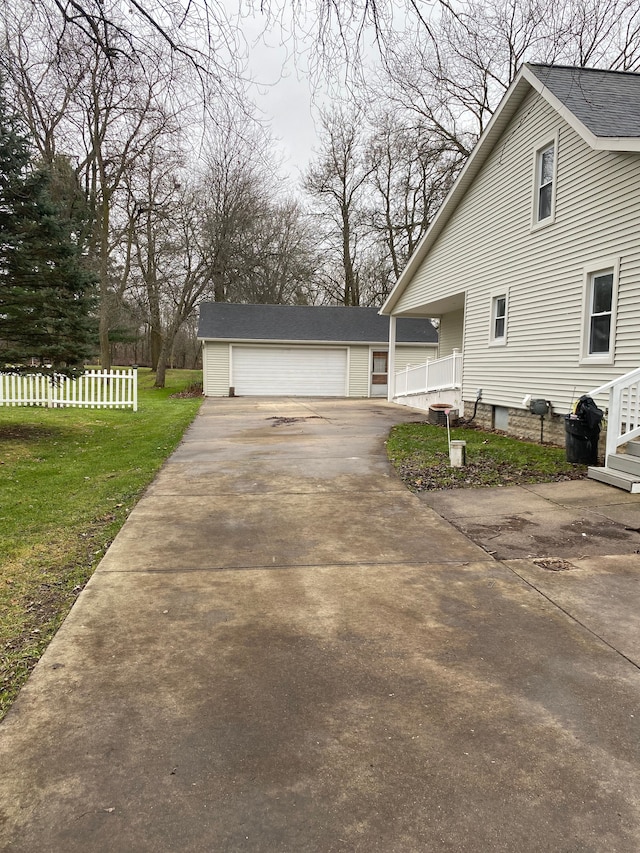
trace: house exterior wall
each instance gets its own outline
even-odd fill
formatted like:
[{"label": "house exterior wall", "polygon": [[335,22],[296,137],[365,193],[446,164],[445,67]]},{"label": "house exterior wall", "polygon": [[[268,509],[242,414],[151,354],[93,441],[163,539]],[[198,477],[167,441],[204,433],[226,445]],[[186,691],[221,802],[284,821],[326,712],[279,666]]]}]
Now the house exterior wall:
[{"label": "house exterior wall", "polygon": [[221,343],[206,341],[203,345],[203,392],[205,396],[229,396],[230,370],[230,347],[228,343]]},{"label": "house exterior wall", "polygon": [[441,318],[439,330],[439,338],[438,357],[443,358],[452,354],[454,349],[463,350],[464,322],[464,308],[445,314]]},{"label": "house exterior wall", "polygon": [[[548,399],[556,413],[568,412],[575,397],[640,365],[640,238],[640,154],[592,150],[538,93],[530,92],[394,308],[395,314],[465,291],[464,367],[463,398],[472,406],[477,388],[483,388],[482,404],[523,410],[524,395]],[[585,267],[612,258],[620,262],[616,325],[614,364],[581,363]],[[549,139],[557,138],[557,162],[555,218],[552,224],[532,229],[535,151]],[[504,293],[508,298],[506,345],[490,344],[492,296]],[[445,355],[460,327],[459,312],[441,317],[441,355]]]},{"label": "house exterior wall", "polygon": [[437,358],[437,346],[414,346],[397,344],[395,354],[396,370],[404,369],[408,365],[416,365],[423,364],[428,360]]},{"label": "house exterior wall", "polygon": [[348,392],[348,397],[369,397],[369,345],[355,346],[350,346],[349,363]]},{"label": "house exterior wall", "polygon": [[[565,441],[565,434],[564,415],[551,412],[544,417],[544,422],[541,426],[540,416],[532,414],[528,409],[518,408],[507,408],[501,413],[506,422],[504,431],[512,435],[532,441],[539,442],[542,433],[544,443],[563,445]],[[476,409],[475,423],[487,429],[502,429],[500,423],[496,424],[495,407],[490,405],[479,403]],[[465,402],[464,407],[464,416],[469,419],[474,409],[474,402]],[[604,449],[604,441],[601,445]]]}]

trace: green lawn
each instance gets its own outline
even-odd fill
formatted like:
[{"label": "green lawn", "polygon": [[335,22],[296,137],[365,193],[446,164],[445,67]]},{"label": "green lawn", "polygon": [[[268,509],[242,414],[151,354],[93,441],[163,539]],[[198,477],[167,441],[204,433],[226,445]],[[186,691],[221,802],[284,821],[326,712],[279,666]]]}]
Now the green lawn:
[{"label": "green lawn", "polygon": [[171,397],[201,379],[201,371],[168,371],[165,389],[153,389],[154,375],[142,368],[139,372],[139,410],[135,413],[130,410],[50,409],[31,407],[0,407],[0,647],[0,718],[5,712],[133,506],[169,454],[173,451],[201,404],[201,397]]},{"label": "green lawn", "polygon": [[449,461],[447,427],[421,423],[399,425],[392,430],[386,447],[389,458],[407,486],[414,491],[524,484],[583,478],[586,474],[586,466],[567,463],[565,449],[557,447],[519,440],[512,437],[478,429],[461,427],[451,429],[451,440],[466,440],[466,467],[452,468]]}]

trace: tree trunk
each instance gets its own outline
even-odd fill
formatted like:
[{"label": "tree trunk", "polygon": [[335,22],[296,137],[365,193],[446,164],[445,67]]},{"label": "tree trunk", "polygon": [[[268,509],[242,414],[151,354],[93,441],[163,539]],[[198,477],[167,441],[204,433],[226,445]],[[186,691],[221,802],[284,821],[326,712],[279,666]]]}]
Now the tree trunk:
[{"label": "tree trunk", "polygon": [[[100,363],[102,370],[109,370],[111,367],[111,350],[109,336],[109,325],[108,318],[101,309],[100,316],[99,329]],[[101,303],[103,299],[101,287]]]},{"label": "tree trunk", "polygon": [[351,252],[351,237],[350,230],[349,211],[346,205],[343,205],[342,210],[343,264],[345,277],[344,300],[344,306],[359,306],[359,296]]},{"label": "tree trunk", "polygon": [[164,388],[166,380],[166,373],[169,363],[169,359],[173,349],[175,338],[180,328],[182,321],[178,325],[172,324],[166,331],[159,354],[154,387],[159,388]]},{"label": "tree trunk", "polygon": [[154,373],[158,368],[158,364],[162,348],[163,337],[161,331],[155,327],[155,324],[152,320],[152,324],[150,332],[150,346],[151,368]]},{"label": "tree trunk", "polygon": [[166,380],[167,358],[168,354],[165,348],[163,347],[160,353],[156,370],[156,375],[154,387],[159,388],[164,388]]},{"label": "tree trunk", "polygon": [[111,295],[109,291],[109,198],[105,195],[100,206],[99,271],[99,289],[100,293],[99,324],[100,362],[102,370],[109,370],[111,366],[111,352],[109,336],[111,317]]}]

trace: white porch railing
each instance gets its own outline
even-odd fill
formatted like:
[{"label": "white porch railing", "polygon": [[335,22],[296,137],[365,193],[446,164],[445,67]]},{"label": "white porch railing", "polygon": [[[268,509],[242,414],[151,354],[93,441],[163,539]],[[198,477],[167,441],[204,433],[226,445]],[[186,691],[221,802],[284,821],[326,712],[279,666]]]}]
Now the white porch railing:
[{"label": "white porch railing", "polygon": [[588,396],[593,397],[609,393],[607,424],[606,455],[614,454],[619,446],[640,435],[640,367],[620,377],[589,392]]},{"label": "white porch railing", "polygon": [[137,412],[137,368],[126,368],[107,371],[89,370],[74,379],[62,374],[18,374],[4,373],[0,374],[0,406],[36,406],[59,407],[112,408],[131,408]]},{"label": "white porch railing", "polygon": [[451,355],[440,359],[432,360],[417,366],[409,365],[395,374],[395,397],[461,387],[463,355],[458,351],[454,351]]}]

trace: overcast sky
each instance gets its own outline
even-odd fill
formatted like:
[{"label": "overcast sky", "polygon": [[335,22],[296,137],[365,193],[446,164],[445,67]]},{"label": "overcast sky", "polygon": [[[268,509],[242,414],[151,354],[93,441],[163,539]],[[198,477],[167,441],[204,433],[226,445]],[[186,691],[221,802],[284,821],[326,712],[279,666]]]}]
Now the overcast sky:
[{"label": "overcast sky", "polygon": [[279,26],[274,26],[268,31],[264,31],[264,21],[257,13],[254,17],[243,19],[242,26],[249,52],[249,69],[251,76],[260,83],[250,88],[252,99],[261,112],[282,151],[283,161],[282,170],[296,180],[313,155],[313,147],[318,145],[312,109],[312,94],[307,65],[303,54],[304,44],[299,42],[299,49],[294,60],[292,44],[284,44]]},{"label": "overcast sky", "polygon": [[[310,76],[309,64],[319,60],[316,43],[318,23],[311,15],[294,26],[286,18],[294,7],[299,15],[304,15],[304,7],[283,3],[280,10],[286,28],[296,32],[296,40],[274,21],[267,28],[266,17],[250,4],[244,7],[244,17],[238,17],[238,6],[231,14],[244,36],[249,57],[248,73],[256,82],[250,89],[251,98],[261,112],[281,150],[283,161],[281,171],[296,181],[306,169],[318,148],[317,127],[319,123],[319,108],[329,106],[339,98],[347,102],[346,86],[339,81],[346,68],[340,68],[339,52],[333,52],[334,65],[331,84],[320,82],[322,75]],[[378,47],[371,31],[364,47],[366,73],[371,73],[379,63]],[[407,16],[400,5],[390,0],[389,7],[395,9],[394,21],[397,26],[406,27]],[[233,6],[239,0],[223,0]],[[303,35],[305,28],[309,33],[305,39]]]}]

